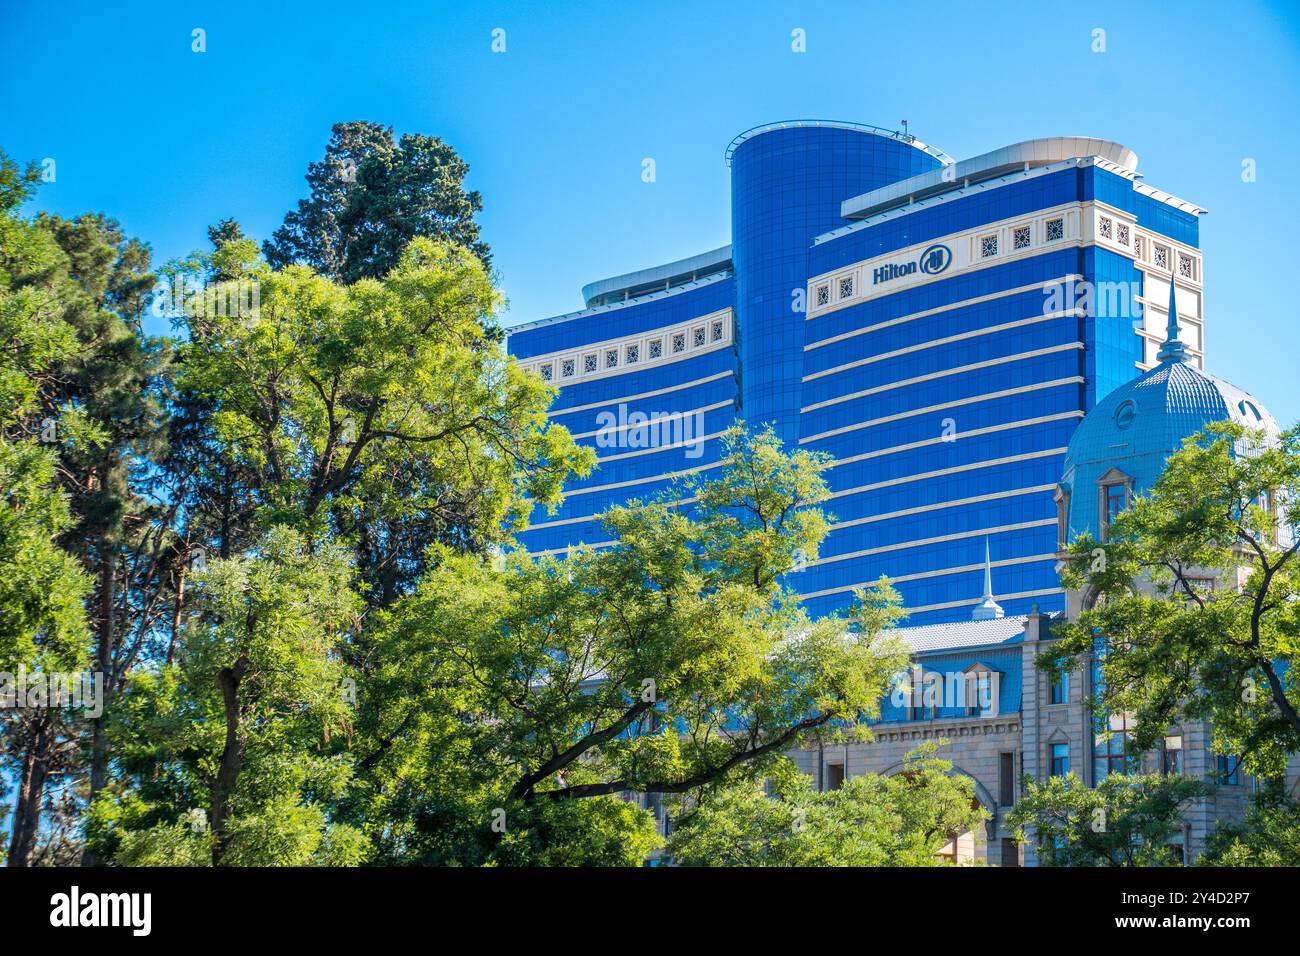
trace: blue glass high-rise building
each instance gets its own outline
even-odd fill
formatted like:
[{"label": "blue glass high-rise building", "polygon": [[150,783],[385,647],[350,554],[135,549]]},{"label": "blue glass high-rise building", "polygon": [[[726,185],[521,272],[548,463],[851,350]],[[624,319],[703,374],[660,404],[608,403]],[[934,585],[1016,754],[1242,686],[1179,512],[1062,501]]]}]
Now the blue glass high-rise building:
[{"label": "blue glass high-rise building", "polygon": [[1028,141],[958,162],[911,136],[856,124],[804,121],[763,126],[735,138],[725,154],[732,171],[732,246],[587,285],[585,310],[509,329],[508,350],[560,390],[550,416],[599,453],[599,467],[585,480],[573,482],[557,515],[538,510],[520,542],[532,553],[561,552],[576,543],[604,544],[595,515],[615,503],[659,493],[678,475],[717,467],[719,434],[735,421],[772,425],[788,445],[829,453],[832,527],[818,559],[788,580],[815,615],[846,605],[854,589],[887,573],[902,593],[913,625],[968,619],[983,597],[986,541],[991,558],[993,590],[1008,615],[1065,607],[1054,564],[1062,534],[1054,496],[1069,439],[1080,418],[1111,390],[1153,366],[1165,328],[1170,281],[1175,282],[1182,338],[1198,365],[1203,354],[1198,208],[1143,183],[1132,151],[1107,140],[1067,137]]}]

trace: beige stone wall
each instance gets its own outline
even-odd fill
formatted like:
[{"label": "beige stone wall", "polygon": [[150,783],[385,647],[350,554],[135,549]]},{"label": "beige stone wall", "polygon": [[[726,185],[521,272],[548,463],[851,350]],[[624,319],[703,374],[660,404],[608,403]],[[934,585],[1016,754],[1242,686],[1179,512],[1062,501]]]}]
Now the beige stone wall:
[{"label": "beige stone wall", "polygon": [[999,864],[999,837],[1007,835],[997,828],[1004,809],[997,804],[1000,753],[1007,751],[1018,755],[1022,738],[1020,720],[1014,717],[919,721],[876,725],[874,738],[871,742],[838,744],[798,751],[791,754],[803,771],[812,775],[815,782],[823,783],[830,778],[829,764],[845,765],[848,778],[867,773],[890,775],[901,770],[906,755],[927,741],[940,743],[939,756],[953,764],[953,771],[974,779],[976,795],[982,806],[994,816],[982,832],[973,835],[973,850],[975,859]]},{"label": "beige stone wall", "polygon": [[[998,805],[1000,753],[1016,753],[1017,785],[1022,774],[1040,782],[1049,776],[1052,743],[1065,742],[1070,747],[1070,769],[1089,785],[1094,785],[1092,723],[1084,701],[1091,693],[1089,670],[1085,667],[1069,674],[1068,699],[1064,704],[1050,705],[1049,675],[1035,665],[1035,658],[1053,644],[1046,618],[1030,616],[1021,653],[1022,694],[1020,715],[882,723],[874,726],[875,738],[869,742],[830,744],[797,750],[789,755],[820,786],[831,778],[830,764],[842,765],[847,779],[863,773],[891,774],[900,770],[906,755],[924,742],[934,740],[943,743],[939,754],[954,765],[954,772],[972,777],[980,803],[993,815],[983,832],[976,834],[970,848],[975,858],[994,866],[1001,863],[1001,839],[1012,835],[1002,826],[1008,807]],[[1219,822],[1242,820],[1254,787],[1253,782],[1242,772],[1240,785],[1220,787],[1214,797],[1197,801],[1187,810],[1185,838],[1190,860],[1203,852],[1208,834]],[[1209,726],[1202,724],[1182,725],[1185,775],[1203,779],[1213,775],[1214,763]],[[1290,763],[1287,786],[1300,798],[1300,758],[1297,754]],[[1142,756],[1142,770],[1153,773],[1160,769],[1161,754],[1151,753]],[[1016,851],[1025,866],[1038,865],[1033,846],[1029,844]]]}]

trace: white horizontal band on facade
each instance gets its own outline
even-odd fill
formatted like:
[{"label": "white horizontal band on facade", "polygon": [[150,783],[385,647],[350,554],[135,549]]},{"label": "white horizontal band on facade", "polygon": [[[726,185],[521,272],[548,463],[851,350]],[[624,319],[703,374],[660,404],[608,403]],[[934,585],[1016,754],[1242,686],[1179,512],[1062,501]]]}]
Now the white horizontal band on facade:
[{"label": "white horizontal band on facade", "polygon": [[734,317],[730,307],[708,314],[647,331],[515,360],[524,370],[537,373],[545,382],[565,387],[670,364],[730,347],[734,339]]},{"label": "white horizontal band on facade", "polygon": [[577,548],[587,548],[593,550],[612,546],[621,543],[617,540],[610,540],[608,541],[593,543],[582,543],[559,547],[528,552],[528,557],[536,557],[563,554],[567,554]]},{"label": "white horizontal band on facade", "polygon": [[610,490],[663,480],[672,480],[677,478],[722,466],[724,462],[718,461],[672,472],[602,485],[564,491],[564,497],[568,498],[580,495]]},{"label": "white horizontal band on facade", "polygon": [[1054,483],[1007,490],[976,496],[939,502],[927,505],[867,516],[835,523],[830,526],[830,531],[853,527],[885,520],[921,514],[945,509],[1024,495],[1054,491],[1057,487]]},{"label": "white horizontal band on facade", "polygon": [[[601,512],[593,514],[531,524],[523,530],[525,532],[594,521],[601,519]],[[694,503],[698,500],[695,496],[678,499],[664,503],[666,507],[672,508]]]},{"label": "white horizontal band on facade", "polygon": [[1080,274],[1067,274],[1053,279],[1049,279],[1001,291],[967,299],[913,313],[852,330],[806,344],[803,348],[805,352],[828,346],[848,339],[950,311],[969,307],[1028,292],[1039,291],[1052,286],[1061,286],[1070,282],[1083,281],[1085,277]]},{"label": "white horizontal band on facade", "polygon": [[584,404],[561,409],[555,409],[547,411],[547,417],[550,418],[607,406],[638,401],[663,395],[734,376],[734,371],[729,370],[700,378],[653,390]]},{"label": "white horizontal band on facade", "polygon": [[1068,449],[1064,446],[995,459],[990,459],[921,473],[917,473],[845,489],[831,493],[831,499],[866,493],[871,491],[965,472],[1065,454]]},{"label": "white horizontal band on facade", "polygon": [[[954,574],[983,570],[986,565],[982,561],[978,563],[904,575],[889,578],[891,584],[903,583]],[[1012,566],[1056,560],[1057,556],[1055,552],[1043,554],[992,561],[991,566],[995,568]],[[843,587],[810,593],[809,597],[818,596],[843,590]],[[872,581],[861,584],[845,586],[847,588],[866,587],[876,582]]]},{"label": "white horizontal band on facade", "polygon": [[933,438],[863,453],[858,455],[840,458],[829,464],[828,469],[856,462],[939,444],[954,444],[961,439],[982,436],[1012,429],[1057,421],[1075,417],[1082,418],[1086,413],[1082,410],[1071,411],[1011,422],[955,433],[950,439],[941,435]]},{"label": "white horizontal band on facade", "polygon": [[1072,376],[1040,383],[1036,383],[970,397],[899,413],[848,425],[800,438],[798,443],[805,444],[857,430],[901,420],[919,415],[932,413],[962,406],[1070,384],[1083,384],[1087,380],[1082,376]]},{"label": "white horizontal band on facade", "polygon": [[1084,343],[1076,341],[987,360],[925,374],[908,379],[894,381],[821,401],[801,408],[802,414],[844,402],[953,375],[995,367],[1001,365],[1067,351],[1085,349]]},{"label": "white horizontal band on facade", "polygon": [[[982,598],[971,598],[914,607],[904,607],[905,612],[911,615],[932,611],[963,607],[976,607]],[[1058,587],[995,595],[998,601],[1005,601],[1028,598],[1056,596],[1064,593],[1062,588]],[[868,587],[875,581],[869,581],[797,596],[799,601],[803,601],[838,593],[849,592],[857,588]]]},{"label": "white horizontal band on facade", "polygon": [[[829,531],[938,510],[1029,494],[1052,491],[1057,487],[1053,484],[1049,484],[1015,489],[948,501],[864,517],[831,524]],[[528,526],[525,531],[541,530],[600,520],[600,513],[536,523]],[[695,496],[667,501],[666,506],[671,508],[693,503],[698,500]]]},{"label": "white horizontal band on facade", "polygon": [[[830,531],[938,510],[1029,494],[1053,491],[1056,487],[1053,483],[998,492],[873,515],[831,524]],[[599,521],[600,514],[587,515],[531,524],[525,531],[540,530],[588,522]],[[698,499],[694,496],[666,502],[667,507],[679,507],[686,504],[695,503]]]},{"label": "white horizontal band on facade", "polygon": [[819,558],[815,561],[808,562],[807,567],[822,566],[846,560],[960,540],[965,538],[985,536],[992,534],[1057,525],[1057,519],[1053,517],[1033,521],[1016,523],[904,542]]},{"label": "white horizontal band on facade", "polygon": [[661,452],[677,450],[698,445],[702,446],[705,442],[713,440],[723,435],[726,431],[719,431],[713,433],[658,446],[606,456],[598,456],[597,461],[601,463],[611,462]]},{"label": "white horizontal band on facade", "polygon": [[[588,432],[571,434],[571,438],[578,439],[587,438],[602,434],[612,435],[633,429],[645,429],[663,426],[683,419],[687,416],[705,413],[726,407],[733,407],[735,403],[732,399],[696,408],[677,411],[645,414],[658,414],[658,418],[649,418],[644,422],[634,424],[630,423],[606,428],[599,428]],[[626,400],[618,404],[627,405]]]},{"label": "white horizontal band on facade", "polygon": [[983,336],[1067,317],[1080,317],[1085,314],[1079,307],[1029,317],[922,342],[886,352],[869,356],[804,376],[802,381],[806,382],[898,357]]}]

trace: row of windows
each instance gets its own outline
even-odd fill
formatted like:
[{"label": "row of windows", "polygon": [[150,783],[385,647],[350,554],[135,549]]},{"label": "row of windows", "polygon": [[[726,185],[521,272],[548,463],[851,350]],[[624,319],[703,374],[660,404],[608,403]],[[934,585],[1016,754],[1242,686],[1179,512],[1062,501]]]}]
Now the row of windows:
[{"label": "row of windows", "polygon": [[976,240],[976,251],[978,260],[992,259],[1008,252],[1021,252],[1036,246],[1060,241],[1066,238],[1066,220],[1064,216],[1055,215],[1047,218],[1009,225],[998,230],[980,235]]},{"label": "row of windows", "polygon": [[955,507],[943,508],[875,523],[838,528],[831,532],[821,549],[821,561],[828,563],[835,556],[916,541],[1013,524],[1023,524],[1043,520],[1050,522],[1052,511],[1050,490]]},{"label": "row of windows", "polygon": [[663,393],[640,398],[638,392],[620,388],[620,394],[607,400],[584,403],[572,411],[561,409],[554,410],[550,417],[552,423],[561,425],[574,434],[585,434],[599,429],[610,414],[641,412],[647,414],[657,413],[662,414],[688,412],[726,402],[734,403],[737,393],[735,379],[728,376]]},{"label": "row of windows", "polygon": [[520,362],[523,369],[537,372],[544,381],[562,380],[578,380],[584,377],[614,371],[620,368],[684,357],[693,352],[730,341],[728,317],[720,317],[678,329],[667,330],[621,343],[607,344],[569,356]]},{"label": "row of windows", "polygon": [[[852,588],[874,582],[883,574],[888,575],[902,596],[909,626],[918,625],[912,610],[952,602],[970,602],[961,620],[969,620],[969,611],[980,599],[985,584],[982,564],[982,533],[954,541],[899,549],[828,565],[812,566],[793,575],[789,582],[798,593],[825,596],[838,592],[847,604],[852,598]],[[1004,596],[1044,590],[1055,592],[1061,587],[1050,549],[1042,549],[1040,559],[993,567],[993,585],[995,597],[1008,614],[1012,613],[1005,605]],[[1032,549],[1033,542],[1022,544],[1016,539],[1015,551]],[[1000,538],[1013,533],[1003,532],[993,537]],[[947,570],[958,567],[970,569],[962,571]]]},{"label": "row of windows", "polygon": [[[1140,771],[1138,756],[1131,752],[1130,731],[1126,724],[1123,728],[1095,736],[1093,748],[1093,785],[1099,783],[1111,775],[1133,775]],[[1183,737],[1180,733],[1166,736],[1158,752],[1158,771],[1165,776],[1182,775],[1185,771]],[[1212,779],[1220,786],[1240,786],[1239,758],[1216,754]],[[1050,743],[1049,772],[1052,777],[1065,777],[1070,771],[1070,746],[1068,742]]]},{"label": "row of windows", "polygon": [[[979,435],[970,435],[957,442],[941,442],[881,457],[833,465],[828,474],[833,490],[844,489],[989,461],[1000,460],[1066,446],[1077,424],[1078,416],[1068,416],[1061,419]],[[963,480],[961,472],[953,472],[953,481],[959,484]]]},{"label": "row of windows", "polygon": [[811,378],[839,366],[963,334],[977,335],[983,330],[1003,324],[1050,315],[1042,286],[972,304],[960,305],[932,314],[869,330],[805,353],[805,378]]},{"label": "row of windows", "polygon": [[910,509],[921,508],[1022,489],[1051,487],[1060,479],[1061,455],[1050,455],[928,478],[902,482],[881,488],[850,492],[833,498],[822,507],[839,523],[876,517]]},{"label": "row of windows", "polygon": [[[1026,615],[1036,607],[1044,614],[1063,613],[1065,609],[1065,596],[1057,580],[1055,588],[1034,589],[1035,594],[1021,598],[1010,598],[999,594],[998,601],[1008,616]],[[959,604],[932,609],[920,610],[924,605],[910,601],[906,626],[915,627],[969,620],[971,612],[979,601],[978,596],[961,598]],[[844,613],[852,603],[853,595],[851,589],[801,599],[802,606],[808,614],[814,617]],[[866,579],[860,583],[871,583]],[[958,596],[950,600],[959,601]],[[947,605],[947,601],[937,602]]]},{"label": "row of windows", "polygon": [[509,353],[525,361],[591,347],[594,343],[613,342],[689,323],[700,318],[733,307],[735,285],[733,279],[729,277],[690,289],[660,295],[656,298],[590,310],[523,328],[507,329]]},{"label": "row of windows", "polygon": [[1016,357],[1054,346],[1074,346],[1079,344],[1078,320],[1069,316],[1062,316],[1020,327],[994,332],[955,342],[927,347],[915,352],[883,359],[866,367],[848,368],[802,384],[805,407],[852,395],[869,388],[898,384],[926,375],[951,372],[957,374],[983,362],[1006,359],[1014,361]]},{"label": "row of windows", "polygon": [[1174,248],[1168,242],[1162,241],[1157,237],[1137,232],[1126,222],[1099,211],[1096,220],[1096,230],[1098,238],[1111,242],[1132,253],[1135,259],[1167,273],[1177,271],[1178,276],[1191,281],[1200,281],[1200,261],[1198,256]]},{"label": "row of windows", "polygon": [[973,369],[933,378],[900,387],[884,388],[804,412],[801,419],[801,432],[810,436],[856,424],[997,392],[1073,377],[1081,376],[1080,349],[1065,349],[1042,355],[1017,359],[982,368]]},{"label": "row of windows", "polygon": [[951,445],[958,444],[973,432],[1050,415],[1080,410],[1080,389],[1074,382],[1024,393],[999,397],[847,431],[817,439],[805,446],[846,458],[867,451],[874,453],[916,442],[935,440]]}]

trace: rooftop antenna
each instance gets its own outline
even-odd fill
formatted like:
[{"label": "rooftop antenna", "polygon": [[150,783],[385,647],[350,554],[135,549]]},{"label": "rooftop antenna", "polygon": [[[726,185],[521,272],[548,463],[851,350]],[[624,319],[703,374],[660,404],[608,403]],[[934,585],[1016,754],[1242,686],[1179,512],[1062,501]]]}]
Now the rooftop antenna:
[{"label": "rooftop antenna", "polygon": [[910,138],[908,131],[908,120],[906,119],[901,120],[903,138],[908,141]]}]

